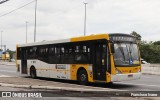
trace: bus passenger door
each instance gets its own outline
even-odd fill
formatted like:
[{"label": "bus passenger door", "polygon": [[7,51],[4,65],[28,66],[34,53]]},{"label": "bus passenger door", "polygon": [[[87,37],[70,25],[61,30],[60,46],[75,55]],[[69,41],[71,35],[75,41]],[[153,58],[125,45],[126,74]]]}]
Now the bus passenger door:
[{"label": "bus passenger door", "polygon": [[24,47],[22,50],[22,54],[21,67],[21,73],[23,74],[27,74],[27,51]]},{"label": "bus passenger door", "polygon": [[107,63],[107,47],[106,43],[96,43],[96,45],[94,47],[94,55],[95,55],[93,64],[94,68],[93,67],[94,72],[93,70],[94,75],[92,76],[94,76],[94,80],[105,81],[106,81],[106,77]]}]

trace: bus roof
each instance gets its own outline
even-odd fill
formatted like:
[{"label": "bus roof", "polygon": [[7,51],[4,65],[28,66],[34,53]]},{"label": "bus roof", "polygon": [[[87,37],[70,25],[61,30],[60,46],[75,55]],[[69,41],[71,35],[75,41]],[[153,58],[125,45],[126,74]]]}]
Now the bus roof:
[{"label": "bus roof", "polygon": [[120,33],[113,33],[109,34],[107,33],[105,34],[95,34],[87,36],[74,37],[72,38],[66,39],[52,40],[47,40],[46,42],[46,40],[38,42],[29,43],[25,44],[18,44],[18,47],[24,47],[31,46],[40,45],[44,45],[47,44],[45,45],[50,44],[63,43],[72,42],[85,41],[92,40],[105,39],[109,40],[109,36],[114,36],[119,35],[123,36],[121,35],[126,36],[132,36],[132,35]]},{"label": "bus roof", "polygon": [[49,40],[45,41],[46,40],[43,41],[30,43],[24,44],[18,44],[18,47],[22,47],[33,46],[38,45],[53,44],[60,43],[73,42],[84,41],[91,40],[104,39],[108,39],[109,40],[108,34],[94,34],[96,35],[83,36],[70,38],[68,39],[53,40]]}]

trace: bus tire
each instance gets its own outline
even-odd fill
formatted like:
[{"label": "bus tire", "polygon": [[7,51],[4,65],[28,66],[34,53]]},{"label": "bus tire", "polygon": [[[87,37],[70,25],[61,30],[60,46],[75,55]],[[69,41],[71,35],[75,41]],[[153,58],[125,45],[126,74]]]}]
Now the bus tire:
[{"label": "bus tire", "polygon": [[82,69],[78,72],[78,78],[79,84],[83,85],[87,85],[88,81],[88,76],[86,70]]},{"label": "bus tire", "polygon": [[33,67],[31,67],[30,72],[31,79],[32,78],[36,79],[35,78],[37,77],[36,73],[36,69]]}]

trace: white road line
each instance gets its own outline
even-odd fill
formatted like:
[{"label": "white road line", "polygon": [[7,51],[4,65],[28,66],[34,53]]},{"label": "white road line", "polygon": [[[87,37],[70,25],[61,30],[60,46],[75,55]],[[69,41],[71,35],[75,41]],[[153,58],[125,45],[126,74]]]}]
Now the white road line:
[{"label": "white road line", "polygon": [[6,70],[0,70],[0,72],[7,72],[12,73],[16,73],[16,71],[12,71]]},{"label": "white road line", "polygon": [[156,87],[160,87],[159,85],[152,85],[142,84],[138,84],[128,83],[116,82],[121,84],[125,84],[128,85],[126,84],[134,85],[138,85],[145,86]]},{"label": "white road line", "polygon": [[0,75],[0,77],[12,77],[14,76],[4,75]]}]

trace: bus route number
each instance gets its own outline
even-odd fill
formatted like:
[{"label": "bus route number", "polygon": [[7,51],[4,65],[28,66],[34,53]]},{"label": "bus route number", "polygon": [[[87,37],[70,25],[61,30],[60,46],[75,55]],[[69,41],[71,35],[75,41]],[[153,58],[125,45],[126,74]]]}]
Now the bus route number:
[{"label": "bus route number", "polygon": [[31,61],[31,63],[36,63],[36,61]]}]

